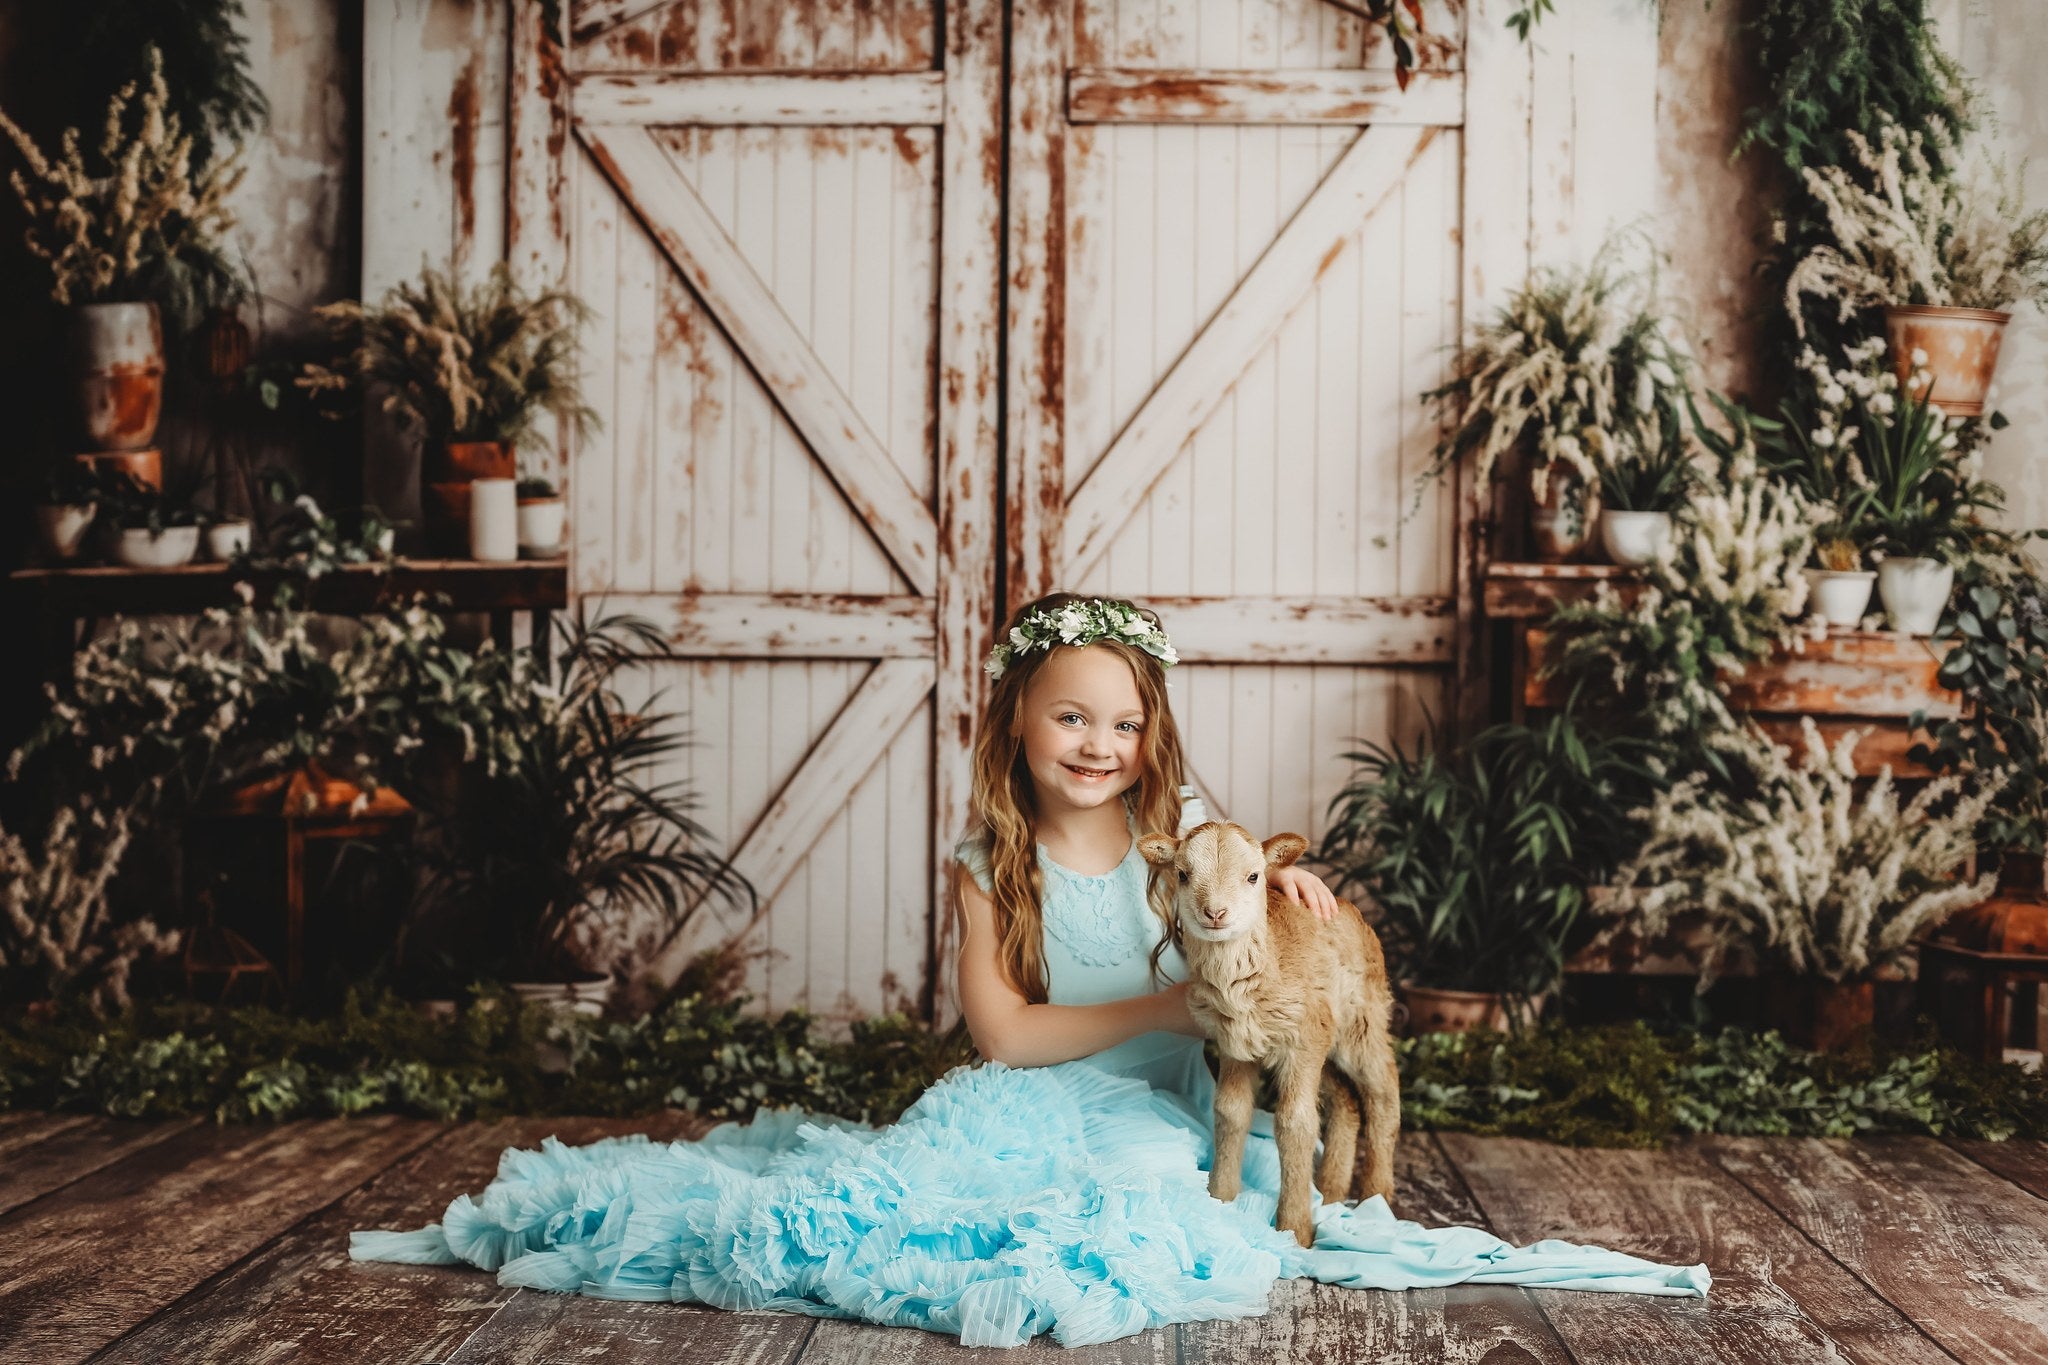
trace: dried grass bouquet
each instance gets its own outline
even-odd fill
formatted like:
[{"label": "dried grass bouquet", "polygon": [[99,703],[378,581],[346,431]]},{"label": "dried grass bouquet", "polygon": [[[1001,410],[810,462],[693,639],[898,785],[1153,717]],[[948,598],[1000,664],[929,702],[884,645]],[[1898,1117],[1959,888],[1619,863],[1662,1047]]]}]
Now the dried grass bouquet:
[{"label": "dried grass bouquet", "polygon": [[1489,479],[1500,456],[1528,437],[1535,496],[1544,499],[1551,470],[1563,465],[1590,488],[1598,484],[1602,465],[1626,451],[1646,452],[1660,446],[1663,417],[1683,405],[1689,361],[1649,304],[1655,277],[1648,271],[1624,268],[1618,241],[1608,243],[1584,269],[1537,269],[1492,320],[1482,324],[1455,357],[1453,379],[1422,397],[1437,408],[1449,433],[1438,445],[1425,479],[1440,477],[1460,460],[1473,457],[1478,480]]},{"label": "dried grass bouquet", "polygon": [[236,221],[227,201],[243,176],[237,156],[194,166],[192,137],[167,108],[170,97],[158,51],[148,50],[149,78],[138,105],[136,83],[125,84],[111,99],[96,150],[88,156],[77,128],[64,131],[60,156],[48,158],[21,127],[0,112],[0,126],[20,152],[30,175],[14,170],[9,179],[29,219],[25,239],[32,254],[50,264],[50,298],[59,305],[161,300],[176,331],[195,324],[203,305],[233,294],[240,286],[225,256],[224,238]]},{"label": "dried grass bouquet", "polygon": [[[2048,305],[2048,210],[2024,215],[2005,168],[1981,154],[1965,155],[1948,123],[1937,118],[1911,133],[1888,121],[1881,125],[1876,146],[1853,130],[1847,133],[1858,165],[1803,170],[1805,186],[1824,211],[1834,242],[1815,248],[1793,269],[1786,286],[1785,304],[1802,339],[1806,334],[1805,300],[1833,301],[1840,322],[1869,307],[1914,305],[2004,310],[2023,300]],[[1952,176],[1940,168],[1958,167]]]},{"label": "dried grass bouquet", "polygon": [[1634,915],[1645,934],[1663,934],[1681,914],[1700,913],[1709,931],[1699,988],[1706,990],[1732,951],[1749,950],[1763,963],[1791,973],[1847,982],[1900,966],[1919,933],[1990,897],[1996,874],[1970,882],[1955,876],[1974,850],[1974,831],[2003,784],[2003,773],[1977,774],[1971,791],[1960,774],[1937,778],[1902,806],[1888,769],[1859,798],[1852,754],[1860,734],[1849,731],[1829,750],[1811,719],[1804,719],[1805,763],[1752,727],[1743,727],[1720,740],[1732,768],[1747,774],[1752,795],[1738,796],[1724,783],[1699,775],[1663,791],[1643,813],[1650,832],[1635,856],[1618,873],[1610,910]]},{"label": "dried grass bouquet", "polygon": [[473,287],[429,266],[417,281],[395,286],[377,307],[346,300],[314,310],[333,326],[342,355],[330,364],[309,363],[295,383],[314,396],[356,393],[366,386],[384,392],[383,408],[422,434],[429,447],[453,442],[524,442],[532,436],[535,419],[544,412],[585,431],[596,424],[596,413],[582,401],[576,371],[577,333],[590,311],[575,295],[556,289],[529,296],[501,263]]}]

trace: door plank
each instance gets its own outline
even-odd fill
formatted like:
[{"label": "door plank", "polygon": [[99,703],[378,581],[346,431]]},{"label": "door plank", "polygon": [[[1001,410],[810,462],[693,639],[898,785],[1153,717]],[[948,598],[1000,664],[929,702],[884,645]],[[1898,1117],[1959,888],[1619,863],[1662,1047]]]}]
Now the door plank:
[{"label": "door plank", "polygon": [[1066,112],[1070,123],[1233,124],[1395,124],[1456,126],[1464,121],[1464,75],[1453,71],[1416,71],[1406,92],[1401,91],[1391,69],[1244,70],[1083,67],[1069,73]]},{"label": "door plank", "polygon": [[1948,1145],[2038,1197],[2048,1201],[2048,1143],[2023,1139],[2013,1139],[1997,1142],[1980,1140],[1948,1139]]},{"label": "door plank", "polygon": [[572,79],[571,109],[578,122],[627,126],[932,126],[942,122],[946,103],[946,75],[941,72],[780,72],[747,75],[640,71],[588,73]]},{"label": "door plank", "polygon": [[1556,1290],[1531,1291],[1576,1359],[1608,1365],[1666,1365],[1673,1361],[1807,1360],[1845,1358],[1861,1365],[1946,1365],[1950,1359],[1894,1307],[1873,1293],[1746,1188],[1690,1145],[1654,1152],[1562,1148],[1526,1140],[1441,1134],[1443,1146],[1499,1235],[1519,1244],[1554,1237],[1621,1250],[1667,1263],[1705,1262],[1715,1278],[1708,1297],[1702,1300]]},{"label": "door plank", "polygon": [[764,386],[909,583],[920,593],[930,595],[936,584],[937,527],[932,514],[779,303],[648,129],[578,124],[578,134],[608,178],[757,373]]},{"label": "door plank", "polygon": [[437,1124],[388,1116],[367,1119],[294,1122],[273,1127],[190,1127],[0,1219],[0,1358],[59,1365],[86,1357],[311,1212],[339,1197],[438,1135]]},{"label": "door plank", "polygon": [[1361,132],[1220,308],[1160,380],[1068,502],[1062,545],[1066,580],[1079,581],[1107,549],[1110,542],[1237,379],[1374,213],[1395,199],[1405,172],[1437,136],[1435,128],[1374,126]]},{"label": "door plank", "polygon": [[[883,754],[932,689],[935,665],[928,659],[883,659],[875,665],[734,851],[731,860],[759,893],[759,907],[747,929],[754,927],[825,826],[836,816],[847,795]],[[678,978],[693,949],[694,938],[680,931],[649,959],[641,978],[642,990],[664,990]]]},{"label": "door plank", "polygon": [[699,1133],[709,1124],[695,1116],[671,1113],[639,1118],[522,1118],[454,1127],[371,1182],[288,1232],[117,1342],[93,1365],[142,1365],[165,1360],[233,1360],[239,1365],[320,1365],[375,1361],[380,1365],[411,1365],[444,1359],[521,1291],[500,1287],[494,1276],[465,1266],[445,1267],[350,1262],[347,1233],[365,1228],[409,1228],[437,1220],[456,1194],[477,1192],[490,1182],[507,1147],[535,1148],[549,1135],[573,1145],[641,1131],[662,1140]]},{"label": "door plank", "polygon": [[50,1137],[30,1147],[7,1150],[11,1144],[0,1143],[0,1215],[10,1211],[115,1162],[125,1156],[199,1124],[198,1118],[161,1122],[77,1116],[51,1116],[66,1121]]},{"label": "door plank", "polygon": [[1932,1137],[1888,1136],[1859,1140],[1714,1138],[1702,1146],[1720,1166],[1753,1190],[1961,1360],[1977,1365],[2015,1365],[2048,1359],[2048,1207]]},{"label": "door plank", "polygon": [[[1512,1285],[1467,1285],[1391,1293],[1358,1291],[1311,1281],[1286,1281],[1275,1287],[1266,1317],[1230,1322],[1187,1323],[1179,1329],[1186,1362],[1298,1360],[1404,1365],[1442,1362],[1463,1365],[1511,1360],[1529,1365],[1570,1365],[1572,1358],[1527,1290]],[[1397,1152],[1395,1211],[1400,1217],[1432,1226],[1487,1224],[1432,1135],[1404,1131]]]},{"label": "door plank", "polygon": [[934,605],[930,598],[914,595],[744,593],[614,594],[605,596],[607,610],[644,616],[654,621],[666,637],[665,655],[676,658],[859,659],[932,657],[935,647]]}]

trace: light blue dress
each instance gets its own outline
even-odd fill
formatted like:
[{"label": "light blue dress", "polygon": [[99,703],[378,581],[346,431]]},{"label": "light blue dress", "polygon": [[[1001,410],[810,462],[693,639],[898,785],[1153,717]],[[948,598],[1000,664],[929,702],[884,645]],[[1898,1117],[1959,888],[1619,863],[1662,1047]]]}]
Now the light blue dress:
[{"label": "light blue dress", "polygon": [[[1609,1250],[1549,1239],[1519,1249],[1476,1227],[1430,1229],[1396,1219],[1383,1200],[1316,1205],[1313,1249],[1273,1229],[1279,1168],[1268,1115],[1261,1114],[1246,1147],[1244,1192],[1229,1205],[1207,1195],[1213,1081],[1198,1038],[1153,1032],[1081,1060],[1044,1068],[958,1067],[884,1129],[784,1109],[715,1128],[701,1140],[658,1143],[639,1136],[504,1152],[497,1177],[479,1197],[458,1196],[438,1223],[413,1232],[352,1232],[352,1259],[480,1266],[506,1286],[867,1320],[957,1335],[965,1345],[1014,1346],[1046,1332],[1068,1347],[1108,1341],[1172,1322],[1260,1316],[1276,1278],[1305,1276],[1354,1288],[1394,1290],[1472,1282],[1704,1297],[1711,1279],[1705,1266],[1668,1267]],[[1161,928],[1145,902],[1146,866],[1134,846],[1119,866],[1099,878],[1060,868],[1040,848],[1050,1002],[1092,1004],[1155,991],[1148,960]],[[955,853],[987,889],[986,853],[966,842]],[[1160,964],[1169,981],[1186,973],[1181,955],[1169,947]]]}]

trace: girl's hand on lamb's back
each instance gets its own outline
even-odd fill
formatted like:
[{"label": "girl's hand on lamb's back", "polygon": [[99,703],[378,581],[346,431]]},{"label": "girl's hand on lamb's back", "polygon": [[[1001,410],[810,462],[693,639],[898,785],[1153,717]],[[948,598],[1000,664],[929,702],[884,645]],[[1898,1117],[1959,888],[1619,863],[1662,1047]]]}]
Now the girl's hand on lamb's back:
[{"label": "girl's hand on lamb's back", "polygon": [[1297,905],[1305,904],[1324,923],[1334,920],[1337,910],[1337,898],[1327,885],[1317,876],[1296,865],[1291,865],[1277,870],[1271,874],[1271,884]]}]

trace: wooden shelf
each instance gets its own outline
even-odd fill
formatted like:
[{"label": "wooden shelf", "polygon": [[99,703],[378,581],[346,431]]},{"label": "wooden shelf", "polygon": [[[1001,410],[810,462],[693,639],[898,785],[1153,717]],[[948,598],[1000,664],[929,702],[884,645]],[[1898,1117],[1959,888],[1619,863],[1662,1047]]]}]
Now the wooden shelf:
[{"label": "wooden shelf", "polygon": [[1642,581],[1634,570],[1606,565],[1499,563],[1489,564],[1483,586],[1482,610],[1488,618],[1546,620],[1559,606],[1591,601],[1602,585],[1612,585],[1624,601],[1631,599]]},{"label": "wooden shelf", "polygon": [[[353,615],[424,593],[443,596],[456,611],[552,611],[568,605],[567,560],[557,559],[499,563],[456,560],[398,559],[382,565],[348,565],[325,574],[308,584],[306,607],[316,611]],[[75,618],[125,614],[188,614],[236,604],[235,584],[247,581],[261,592],[287,576],[246,572],[218,562],[155,570],[110,566],[27,568],[9,574],[10,587],[50,614]]]}]

